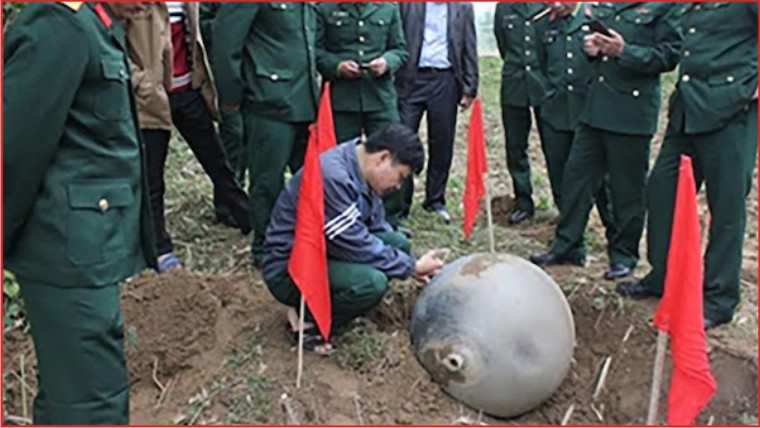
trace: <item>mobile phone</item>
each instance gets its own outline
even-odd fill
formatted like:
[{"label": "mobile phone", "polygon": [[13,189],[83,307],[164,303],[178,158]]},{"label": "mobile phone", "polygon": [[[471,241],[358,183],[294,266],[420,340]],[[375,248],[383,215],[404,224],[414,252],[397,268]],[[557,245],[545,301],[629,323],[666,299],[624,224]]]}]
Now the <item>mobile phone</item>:
[{"label": "mobile phone", "polygon": [[370,64],[368,63],[363,63],[359,66],[361,70],[369,70],[370,68]]},{"label": "mobile phone", "polygon": [[608,37],[612,37],[612,35],[607,27],[598,20],[595,19],[589,22],[589,28],[594,32],[596,32],[604,35]]}]

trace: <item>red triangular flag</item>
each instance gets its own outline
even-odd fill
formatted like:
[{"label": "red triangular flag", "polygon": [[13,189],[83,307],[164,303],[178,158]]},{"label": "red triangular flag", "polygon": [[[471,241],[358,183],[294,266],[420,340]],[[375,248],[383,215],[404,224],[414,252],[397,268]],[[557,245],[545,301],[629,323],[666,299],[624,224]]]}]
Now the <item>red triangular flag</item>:
[{"label": "red triangular flag", "polygon": [[465,239],[469,238],[471,232],[478,212],[480,207],[480,203],[485,191],[484,175],[487,171],[487,161],[485,147],[485,139],[484,135],[482,105],[480,100],[476,99],[473,104],[470,119],[468,134],[468,149],[467,172],[465,190],[463,198],[464,210],[464,231]]},{"label": "red triangular flag", "polygon": [[290,276],[298,287],[323,337],[328,341],[331,328],[331,302],[327,268],[326,245],[324,233],[324,201],[323,184],[319,156],[318,131],[316,125],[311,125],[309,129],[310,134],[303,167],[297,208],[293,247],[288,265]]},{"label": "red triangular flag", "polygon": [[673,371],[668,398],[667,425],[691,425],[718,388],[709,366],[703,317],[703,279],[700,228],[694,179],[691,159],[686,156],[681,156],[670,248],[668,255],[664,294],[655,315],[654,322],[656,327],[670,334]]},{"label": "red triangular flag", "polygon": [[337,146],[337,141],[334,124],[333,114],[331,104],[331,97],[330,82],[325,82],[317,117],[318,137],[320,153]]},{"label": "red triangular flag", "polygon": [[332,322],[331,305],[331,297],[328,278],[326,245],[324,233],[324,192],[319,154],[337,145],[330,96],[330,84],[326,81],[318,112],[317,123],[309,126],[309,137],[300,185],[293,246],[288,266],[288,271],[304,297],[305,302],[312,314],[322,336],[329,341]]}]

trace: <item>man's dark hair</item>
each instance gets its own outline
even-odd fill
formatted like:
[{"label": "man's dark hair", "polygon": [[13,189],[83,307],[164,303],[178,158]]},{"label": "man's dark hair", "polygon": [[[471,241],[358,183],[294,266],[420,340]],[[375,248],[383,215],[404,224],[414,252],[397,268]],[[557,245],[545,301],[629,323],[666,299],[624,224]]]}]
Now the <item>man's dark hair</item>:
[{"label": "man's dark hair", "polygon": [[425,159],[425,154],[423,146],[417,134],[405,125],[399,124],[391,124],[377,131],[370,135],[364,144],[367,153],[375,153],[384,150],[388,150],[392,156],[393,162],[409,166],[415,175],[420,173],[424,167]]}]

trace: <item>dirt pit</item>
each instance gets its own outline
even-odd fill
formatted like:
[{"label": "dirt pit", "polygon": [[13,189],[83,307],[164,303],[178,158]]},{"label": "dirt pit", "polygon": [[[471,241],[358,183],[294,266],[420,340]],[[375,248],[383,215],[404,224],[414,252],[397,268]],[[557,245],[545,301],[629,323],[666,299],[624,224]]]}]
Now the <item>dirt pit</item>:
[{"label": "dirt pit", "polygon": [[[139,424],[251,424],[294,423],[317,424],[559,424],[572,408],[569,424],[643,424],[648,404],[656,333],[633,308],[622,311],[613,304],[576,291],[569,296],[575,319],[578,344],[569,374],[553,397],[533,411],[510,421],[493,419],[450,398],[433,383],[412,355],[406,325],[418,288],[410,283],[397,283],[378,309],[335,340],[339,352],[328,358],[307,354],[302,388],[295,390],[297,354],[283,331],[283,310],[269,295],[261,281],[252,273],[223,277],[210,277],[178,272],[169,276],[142,276],[126,286],[123,294],[128,365],[132,387],[132,422]],[[720,389],[698,421],[703,424],[745,424],[749,415],[757,415],[757,362],[734,356],[719,348],[711,349],[710,362]],[[19,360],[8,355],[26,354],[25,376],[33,379],[34,359],[29,337],[20,333],[7,337],[4,347],[7,415],[20,415]],[[604,362],[611,359],[608,376],[597,398],[593,398]],[[288,393],[287,406],[281,405],[281,394]],[[665,407],[666,380],[663,389],[661,409]]]}]

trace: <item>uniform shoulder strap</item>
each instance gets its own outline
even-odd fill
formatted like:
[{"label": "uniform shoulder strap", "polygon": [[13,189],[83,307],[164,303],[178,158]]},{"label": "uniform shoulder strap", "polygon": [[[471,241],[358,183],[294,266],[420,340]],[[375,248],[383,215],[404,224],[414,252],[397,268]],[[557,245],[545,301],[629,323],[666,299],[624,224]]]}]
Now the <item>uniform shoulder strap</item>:
[{"label": "uniform shoulder strap", "polygon": [[73,11],[75,12],[79,11],[82,6],[84,2],[57,2],[67,7]]}]

